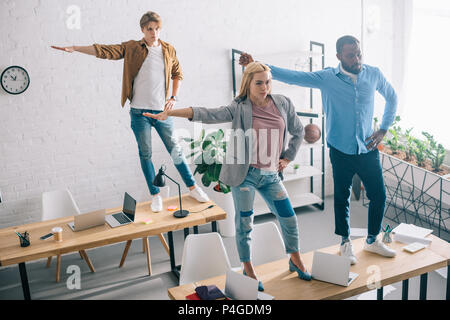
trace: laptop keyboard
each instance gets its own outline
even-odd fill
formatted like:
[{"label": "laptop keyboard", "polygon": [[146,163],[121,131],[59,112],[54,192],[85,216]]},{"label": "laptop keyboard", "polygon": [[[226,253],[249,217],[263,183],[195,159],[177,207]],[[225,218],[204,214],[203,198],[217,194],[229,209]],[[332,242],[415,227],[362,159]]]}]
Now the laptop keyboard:
[{"label": "laptop keyboard", "polygon": [[130,222],[123,213],[119,213],[111,215],[121,224],[129,223]]}]

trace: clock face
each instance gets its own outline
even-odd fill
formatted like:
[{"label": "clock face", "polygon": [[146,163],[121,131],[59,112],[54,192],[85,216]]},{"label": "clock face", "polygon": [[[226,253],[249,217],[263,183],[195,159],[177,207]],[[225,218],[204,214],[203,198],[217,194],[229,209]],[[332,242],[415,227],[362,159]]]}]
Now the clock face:
[{"label": "clock face", "polygon": [[11,66],[4,70],[1,76],[1,85],[3,89],[7,92],[11,94],[19,94],[24,92],[28,87],[30,83],[30,79],[28,73],[24,68],[17,66]]}]

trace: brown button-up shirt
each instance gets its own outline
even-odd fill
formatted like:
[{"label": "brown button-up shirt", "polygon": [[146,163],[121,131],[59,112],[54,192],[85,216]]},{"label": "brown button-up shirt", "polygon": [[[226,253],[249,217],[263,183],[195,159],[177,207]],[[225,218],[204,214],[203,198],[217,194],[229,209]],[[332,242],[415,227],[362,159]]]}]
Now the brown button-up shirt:
[{"label": "brown button-up shirt", "polygon": [[[132,101],[133,89],[133,82],[149,52],[143,39],[139,41],[132,40],[115,45],[107,45],[95,44],[93,45],[96,51],[96,57],[104,59],[115,60],[124,59],[124,64],[122,84],[122,90],[121,105],[124,106],[127,99]],[[160,40],[164,57],[165,73],[165,83],[166,99],[169,98],[170,79],[177,79],[182,80],[183,76],[179,62],[176,56],[176,52],[173,46],[172,46],[166,42]]]}]

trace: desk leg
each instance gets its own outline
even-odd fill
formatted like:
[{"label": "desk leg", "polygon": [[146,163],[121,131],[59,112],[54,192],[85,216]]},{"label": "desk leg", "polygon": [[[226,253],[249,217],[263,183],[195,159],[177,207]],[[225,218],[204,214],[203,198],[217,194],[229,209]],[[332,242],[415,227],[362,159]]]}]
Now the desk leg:
[{"label": "desk leg", "polygon": [[194,226],[193,228],[194,232],[194,234],[198,234],[198,226]]},{"label": "desk leg", "polygon": [[174,244],[173,239],[173,235],[172,231],[169,231],[168,234],[169,246],[170,254],[170,258],[171,270],[175,276],[179,279],[180,275],[178,268],[176,265],[175,259]]},{"label": "desk leg", "polygon": [[217,232],[217,222],[215,221],[214,220],[211,224],[212,228],[212,232]]},{"label": "desk leg", "polygon": [[403,280],[402,285],[402,300],[408,300],[409,286],[409,279],[405,279],[407,280]]},{"label": "desk leg", "polygon": [[383,300],[383,287],[382,287],[378,289],[377,290],[377,300]]},{"label": "desk leg", "polygon": [[448,266],[447,269],[447,287],[446,296],[446,300],[450,300],[450,266]]},{"label": "desk leg", "polygon": [[186,239],[186,238],[190,233],[190,232],[189,228],[184,228],[184,239]]},{"label": "desk leg", "polygon": [[426,300],[427,291],[427,287],[428,273],[427,273],[420,275],[420,300]]},{"label": "desk leg", "polygon": [[19,269],[22,285],[24,300],[31,300],[30,290],[29,287],[29,283],[28,281],[26,267],[24,262],[20,263],[19,264]]}]

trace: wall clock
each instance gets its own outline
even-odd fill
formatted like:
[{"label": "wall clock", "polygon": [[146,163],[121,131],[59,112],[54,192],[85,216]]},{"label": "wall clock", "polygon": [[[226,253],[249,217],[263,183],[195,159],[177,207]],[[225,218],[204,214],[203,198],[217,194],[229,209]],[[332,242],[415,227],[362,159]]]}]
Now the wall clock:
[{"label": "wall clock", "polygon": [[28,74],[26,70],[19,66],[11,66],[5,69],[1,75],[1,86],[6,92],[14,95],[23,93],[28,87],[30,83],[30,79]]}]

